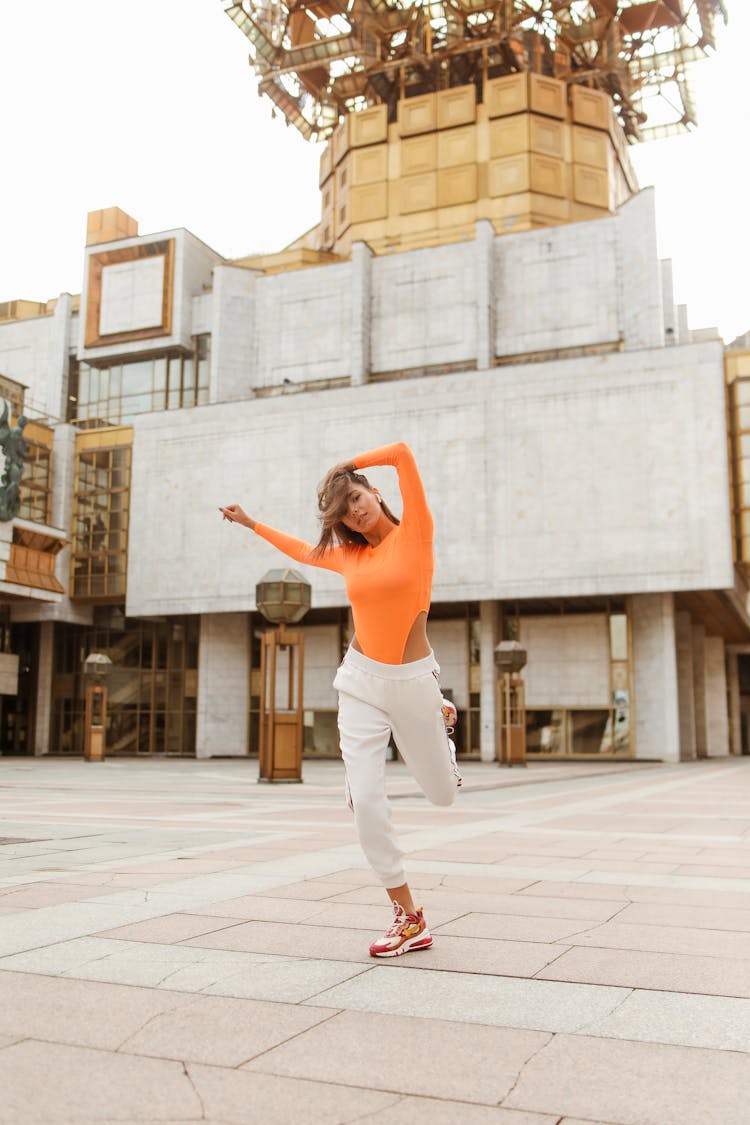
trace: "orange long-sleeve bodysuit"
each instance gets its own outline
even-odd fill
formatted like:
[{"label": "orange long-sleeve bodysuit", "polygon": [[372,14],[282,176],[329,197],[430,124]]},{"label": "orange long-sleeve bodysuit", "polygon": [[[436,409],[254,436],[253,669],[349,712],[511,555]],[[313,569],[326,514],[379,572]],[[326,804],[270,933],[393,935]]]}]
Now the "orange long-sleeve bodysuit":
[{"label": "orange long-sleeve bodysuit", "polygon": [[371,659],[386,664],[400,664],[411,628],[419,613],[429,611],[434,564],[433,553],[433,522],[413,453],[405,443],[394,443],[365,453],[355,458],[353,463],[357,469],[386,465],[394,466],[397,470],[403,505],[402,522],[375,547],[337,546],[329,549],[319,558],[311,558],[314,546],[256,521],[254,531],[295,561],[339,572],[345,578],[347,594],[351,603],[357,640],[362,652]]}]

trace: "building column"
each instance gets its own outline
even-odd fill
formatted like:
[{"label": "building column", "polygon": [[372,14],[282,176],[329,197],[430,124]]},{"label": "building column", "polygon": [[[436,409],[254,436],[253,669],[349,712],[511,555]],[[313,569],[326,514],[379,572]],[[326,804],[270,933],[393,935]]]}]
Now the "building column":
[{"label": "building column", "polygon": [[499,614],[497,602],[488,600],[480,601],[480,756],[482,761],[494,761],[497,756],[497,671],[494,660],[494,652],[497,640]]},{"label": "building column", "polygon": [[694,693],[696,757],[701,758],[706,757],[707,753],[705,657],[705,627],[701,625],[693,625],[692,630]]},{"label": "building column", "polygon": [[742,755],[741,702],[740,697],[738,653],[729,649],[727,655],[727,671],[729,714],[729,743],[730,753],[734,755]]},{"label": "building column", "polygon": [[486,219],[476,223],[475,232],[476,267],[477,321],[477,370],[486,370],[491,367],[494,359],[495,327],[494,247],[495,233],[492,223]]},{"label": "building column", "polygon": [[205,614],[201,616],[200,635],[197,712],[196,757],[203,758],[218,756],[245,756],[247,752],[249,709],[250,649],[248,630],[249,614],[242,612],[217,614]]},{"label": "building column", "polygon": [[705,638],[705,664],[707,757],[723,757],[729,755],[729,734],[725,653],[725,643],[722,637],[710,636]]},{"label": "building column", "polygon": [[696,758],[696,744],[692,629],[691,615],[686,611],[675,613],[676,656],[677,664],[679,716],[680,760],[691,760]]},{"label": "building column", "polygon": [[49,753],[49,746],[52,711],[52,691],[54,640],[54,625],[52,621],[42,621],[39,626],[39,635],[37,669],[37,679],[34,712],[34,740],[33,751],[35,756],[41,756]]},{"label": "building column", "polygon": [[352,246],[351,258],[352,276],[351,379],[353,385],[361,384],[367,381],[370,369],[371,304],[371,274],[373,253],[365,242],[355,242]]},{"label": "building column", "polygon": [[631,602],[636,758],[679,761],[680,749],[677,661],[676,656],[674,600],[671,593],[633,595]]}]

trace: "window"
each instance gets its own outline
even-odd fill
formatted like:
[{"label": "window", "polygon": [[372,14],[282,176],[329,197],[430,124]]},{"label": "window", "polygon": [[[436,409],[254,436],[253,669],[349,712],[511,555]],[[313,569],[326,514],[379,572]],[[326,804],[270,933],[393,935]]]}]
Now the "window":
[{"label": "window", "polygon": [[82,754],[84,734],[85,681],[81,670],[86,654],[99,651],[109,655],[114,664],[107,681],[108,694],[106,733],[106,756],[160,754],[190,756],[195,754],[199,636],[199,617],[172,617],[158,622],[126,620],[119,611],[104,607],[94,609],[94,626],[85,628],[58,624],[55,628],[51,753]]},{"label": "window", "polygon": [[127,546],[128,528],[132,431],[128,428],[118,431],[100,431],[96,433],[79,435],[76,453],[75,506],[72,558],[72,597],[99,602],[123,602],[126,594]]},{"label": "window", "polygon": [[51,430],[37,423],[28,423],[24,430],[24,437],[28,446],[28,451],[24,459],[22,479],[20,483],[20,505],[18,515],[22,518],[36,523],[49,524],[51,517],[50,511],[51,501],[51,456],[53,435]]},{"label": "window", "polygon": [[77,385],[74,392],[71,379],[70,419],[82,426],[129,424],[139,414],[200,405],[209,401],[209,377],[210,335],[200,335],[193,338],[194,348],[189,355],[162,355],[94,368],[82,363],[77,371]]}]

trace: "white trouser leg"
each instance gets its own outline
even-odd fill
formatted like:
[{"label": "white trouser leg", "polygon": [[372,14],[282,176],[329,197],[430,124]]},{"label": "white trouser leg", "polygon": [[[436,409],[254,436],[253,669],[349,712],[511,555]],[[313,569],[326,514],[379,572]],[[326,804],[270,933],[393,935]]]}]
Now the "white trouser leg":
[{"label": "white trouser leg", "polygon": [[341,745],[360,843],[370,865],[386,887],[401,886],[405,881],[401,852],[397,844],[385,787],[386,752],[391,731],[408,768],[430,801],[440,805],[452,805],[456,791],[456,779],[453,773],[447,735],[441,709],[442,695],[432,670],[438,667],[432,657],[408,665],[381,665],[351,650],[338,672],[334,684],[339,693],[339,728]]},{"label": "white trouser leg", "polygon": [[390,736],[390,728],[387,717],[379,708],[342,690],[339,695],[339,730],[342,755],[345,766],[359,840],[367,861],[386,887],[399,887],[405,882],[402,855],[391,820],[391,808],[386,794],[385,777],[386,753]]},{"label": "white trouser leg", "polygon": [[429,800],[434,804],[444,806],[452,805],[456,796],[456,778],[453,771],[445,723],[442,713],[442,696],[437,679],[430,673],[408,681],[401,681],[391,684],[391,726],[396,744],[409,770]]}]

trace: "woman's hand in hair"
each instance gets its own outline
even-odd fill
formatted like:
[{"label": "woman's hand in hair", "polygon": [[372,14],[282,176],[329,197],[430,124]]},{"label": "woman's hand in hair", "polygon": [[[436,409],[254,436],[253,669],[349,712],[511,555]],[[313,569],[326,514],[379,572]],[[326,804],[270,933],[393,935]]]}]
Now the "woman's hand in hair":
[{"label": "woman's hand in hair", "polygon": [[327,479],[332,479],[334,475],[343,475],[355,472],[356,469],[353,461],[349,460],[350,461],[341,462],[332,467],[327,474]]},{"label": "woman's hand in hair", "polygon": [[227,506],[218,508],[222,514],[222,518],[232,523],[238,523],[252,530],[255,526],[256,521],[249,516],[239,504],[232,504]]}]

